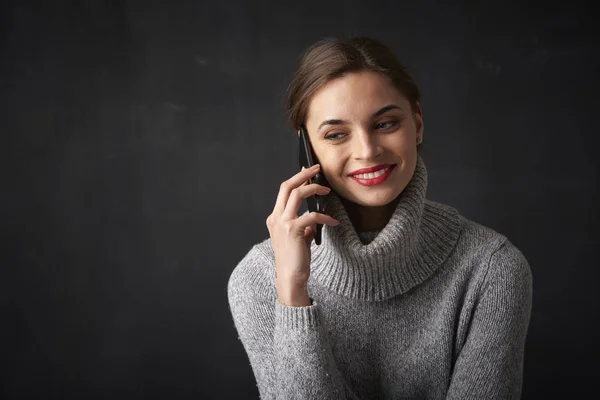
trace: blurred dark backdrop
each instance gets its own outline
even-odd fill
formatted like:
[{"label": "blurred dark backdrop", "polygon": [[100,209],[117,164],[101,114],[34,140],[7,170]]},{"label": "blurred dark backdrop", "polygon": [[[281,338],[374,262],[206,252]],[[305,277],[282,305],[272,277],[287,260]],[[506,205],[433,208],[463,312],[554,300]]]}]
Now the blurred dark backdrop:
[{"label": "blurred dark backdrop", "polygon": [[429,198],[454,206],[464,215],[504,234],[529,258],[534,278],[534,300],[525,361],[524,399],[575,397],[595,390],[599,372],[598,316],[599,248],[598,133],[599,49],[593,3],[458,2],[438,1],[131,1],[101,0],[34,2],[3,1],[0,10],[1,251],[1,359],[0,398],[191,398],[250,399],[259,397],[252,372],[229,315],[226,293],[228,275],[253,244],[269,236],[264,221],[272,209],[280,183],[297,171],[296,136],[286,124],[282,99],[300,53],[314,41],[332,35],[369,35],[389,44],[410,69],[424,93],[425,147],[422,154],[430,172]]}]

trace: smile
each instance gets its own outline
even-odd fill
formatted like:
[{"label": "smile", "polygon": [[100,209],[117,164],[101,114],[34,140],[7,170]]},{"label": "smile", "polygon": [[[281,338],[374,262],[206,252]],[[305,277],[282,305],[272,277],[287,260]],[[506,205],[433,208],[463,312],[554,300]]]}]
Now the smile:
[{"label": "smile", "polygon": [[385,181],[391,174],[391,173],[396,166],[397,165],[393,165],[389,167],[376,172],[363,174],[353,175],[350,176],[351,179],[364,186],[371,186],[379,184]]}]

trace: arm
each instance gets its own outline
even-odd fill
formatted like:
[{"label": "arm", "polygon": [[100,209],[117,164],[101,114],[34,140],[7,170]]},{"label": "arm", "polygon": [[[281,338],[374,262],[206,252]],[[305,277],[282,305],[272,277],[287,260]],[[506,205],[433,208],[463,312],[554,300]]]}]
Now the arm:
[{"label": "arm", "polygon": [[530,318],[532,302],[532,278],[529,264],[521,252],[507,240],[491,257],[489,268],[481,289],[481,296],[474,308],[469,333],[456,361],[448,393],[446,399],[519,399],[521,395],[525,341]]},{"label": "arm", "polygon": [[267,279],[257,279],[261,267],[256,264],[266,262],[251,251],[240,263],[229,280],[228,291],[229,302],[234,322],[240,338],[249,358],[262,399],[347,399],[346,387],[334,361],[326,329],[321,318],[321,310],[318,304],[302,307],[285,306],[278,302],[274,289],[268,287]]}]

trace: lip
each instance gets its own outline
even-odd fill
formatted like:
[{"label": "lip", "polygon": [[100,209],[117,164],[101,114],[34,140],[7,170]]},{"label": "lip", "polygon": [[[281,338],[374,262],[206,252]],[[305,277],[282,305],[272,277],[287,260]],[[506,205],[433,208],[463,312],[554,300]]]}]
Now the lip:
[{"label": "lip", "polygon": [[377,172],[378,171],[396,165],[394,164],[381,164],[373,167],[365,168],[354,171],[347,175],[351,177],[354,175],[369,173]]},{"label": "lip", "polygon": [[366,187],[377,185],[382,183],[391,175],[397,165],[394,164],[390,166],[390,167],[387,171],[380,176],[372,179],[362,179],[355,176],[350,176],[350,178],[359,184],[363,186],[368,186]]}]

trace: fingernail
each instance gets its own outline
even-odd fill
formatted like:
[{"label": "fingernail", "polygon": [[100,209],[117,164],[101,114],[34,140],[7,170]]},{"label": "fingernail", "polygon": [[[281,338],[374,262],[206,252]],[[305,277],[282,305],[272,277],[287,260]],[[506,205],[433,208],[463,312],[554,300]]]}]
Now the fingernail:
[{"label": "fingernail", "polygon": [[320,167],[320,165],[318,164],[313,165],[311,168],[316,169]]}]

